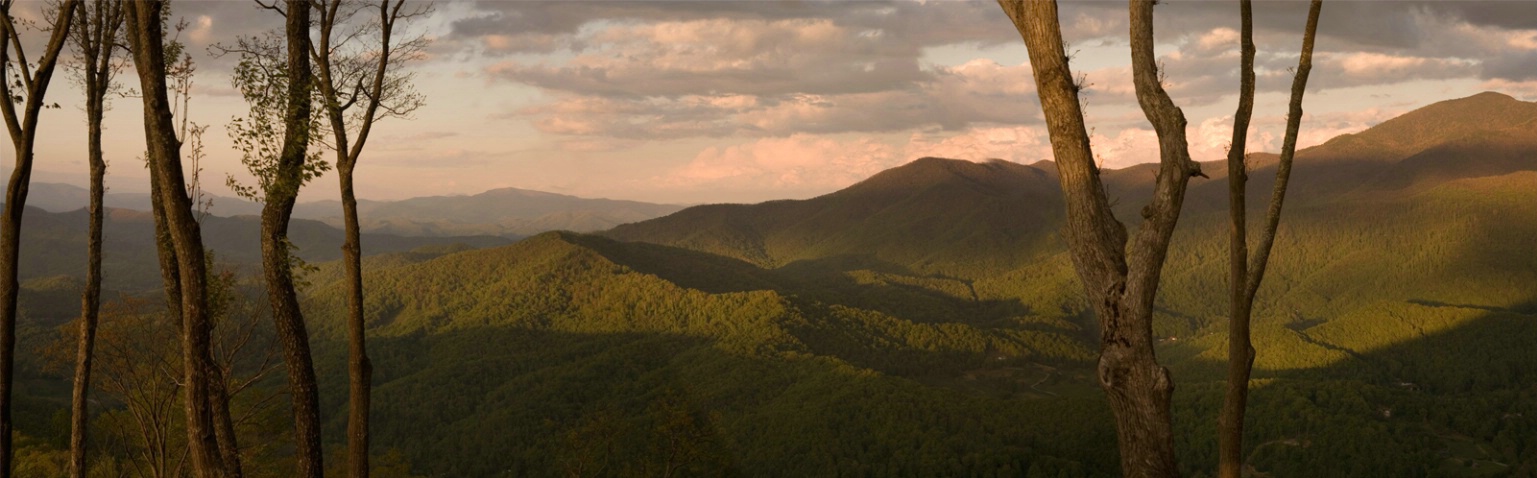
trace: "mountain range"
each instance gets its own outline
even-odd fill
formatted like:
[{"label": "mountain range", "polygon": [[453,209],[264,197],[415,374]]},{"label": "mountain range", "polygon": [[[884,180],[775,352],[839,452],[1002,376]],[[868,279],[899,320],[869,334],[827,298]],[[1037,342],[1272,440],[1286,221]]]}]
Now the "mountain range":
[{"label": "mountain range", "polygon": [[[552,230],[587,232],[604,230],[619,224],[658,217],[680,210],[682,206],[609,199],[593,199],[514,188],[502,188],[471,195],[419,197],[395,201],[359,200],[358,208],[363,232],[429,237],[487,235],[517,238]],[[88,191],[78,186],[56,183],[35,183],[30,187],[28,205],[59,214],[83,208],[88,204]],[[317,220],[338,228],[342,226],[340,202],[336,200],[299,202],[292,213],[295,218]],[[216,216],[231,217],[260,214],[261,204],[239,198],[210,195],[211,205],[207,212]],[[148,193],[109,193],[103,198],[107,207],[147,211],[151,208]]]},{"label": "mountain range", "polygon": [[[710,432],[711,458],[695,472],[824,476],[856,474],[1100,476],[1114,473],[1113,432],[1092,376],[1097,326],[1087,309],[1061,239],[1062,209],[1053,163],[1021,164],[923,158],[822,197],[747,205],[707,205],[589,235],[550,232],[507,246],[374,269],[369,301],[379,315],[371,325],[382,344],[422,352],[390,363],[401,371],[379,386],[380,404],[403,417],[382,419],[379,435],[432,475],[480,475],[509,466],[523,474],[557,473],[569,453],[598,453],[552,437],[579,437],[602,422],[627,461],[655,459],[657,399],[679,396]],[[1527,344],[1537,328],[1537,133],[1537,104],[1487,93],[1432,105],[1299,152],[1274,258],[1258,301],[1254,335],[1258,350],[1250,467],[1277,476],[1470,476],[1469,469],[1518,477],[1537,472],[1537,356]],[[1192,183],[1160,289],[1155,325],[1161,361],[1176,374],[1180,462],[1191,475],[1216,459],[1208,429],[1221,395],[1225,351],[1226,185],[1223,166],[1214,162]],[[1136,211],[1151,193],[1152,164],[1103,172],[1119,217],[1136,227]],[[339,289],[317,292],[321,335],[339,342]],[[1250,156],[1250,198],[1268,198],[1276,156]],[[462,387],[442,410],[418,411],[410,404],[445,399],[427,390]],[[482,443],[458,438],[498,435],[497,430],[519,430]],[[489,460],[498,450],[520,450],[516,456]]]},{"label": "mountain range", "polygon": [[[401,452],[414,471],[431,476],[578,476],[595,463],[612,476],[647,476],[664,466],[694,476],[1105,476],[1118,474],[1113,424],[1094,377],[1097,331],[1062,241],[1062,205],[1054,165],[922,158],[823,197],[745,205],[704,205],[590,234],[550,231],[504,246],[376,255],[366,259],[367,309],[375,371],[375,444]],[[1537,254],[1537,104],[1488,92],[1428,106],[1299,152],[1271,267],[1256,304],[1254,339],[1258,353],[1250,410],[1248,467],[1257,476],[1529,476],[1537,472],[1537,371]],[[1204,164],[1209,179],[1193,179],[1160,286],[1155,323],[1159,360],[1174,373],[1176,441],[1182,473],[1195,477],[1216,461],[1212,427],[1221,401],[1225,352],[1227,231],[1225,166]],[[339,276],[323,266],[305,300],[333,438],[344,428],[346,306]],[[1135,228],[1155,164],[1102,172],[1118,216]],[[1265,206],[1275,169],[1274,155],[1250,156],[1251,218]],[[45,397],[22,397],[21,405],[47,411]]]}]

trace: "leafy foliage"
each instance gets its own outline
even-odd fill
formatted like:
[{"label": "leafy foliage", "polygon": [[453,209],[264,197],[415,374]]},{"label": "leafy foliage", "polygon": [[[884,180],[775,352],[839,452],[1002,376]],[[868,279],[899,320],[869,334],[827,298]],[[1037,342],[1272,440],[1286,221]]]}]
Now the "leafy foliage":
[{"label": "leafy foliage", "polygon": [[[283,54],[286,43],[278,32],[268,32],[260,36],[242,37],[231,47],[217,47],[225,54],[239,54],[239,60],[231,77],[232,85],[241,92],[249,110],[245,118],[233,118],[226,128],[231,140],[242,153],[242,162],[257,182],[256,186],[242,184],[232,176],[226,177],[226,184],[241,197],[259,202],[281,190],[293,192],[331,168],[331,164],[323,159],[321,148],[315,148],[308,152],[298,183],[294,184],[278,180],[278,159],[282,152],[285,129],[284,116],[288,107],[288,76]],[[302,132],[306,141],[313,145],[321,144],[325,135],[319,134],[323,115],[313,115]],[[318,98],[311,98],[312,102],[318,103]]]}]

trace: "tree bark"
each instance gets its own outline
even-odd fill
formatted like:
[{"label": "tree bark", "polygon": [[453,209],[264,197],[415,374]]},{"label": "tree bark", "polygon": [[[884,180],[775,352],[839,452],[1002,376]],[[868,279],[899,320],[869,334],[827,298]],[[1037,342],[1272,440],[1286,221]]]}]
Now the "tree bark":
[{"label": "tree bark", "polygon": [[[0,214],[0,478],[9,478],[14,467],[13,452],[12,390],[14,379],[15,347],[19,284],[17,276],[19,264],[20,229],[30,184],[37,123],[59,54],[63,49],[77,0],[67,0],[59,4],[53,29],[43,55],[34,67],[29,65],[11,11],[13,1],[0,2],[0,51],[0,106],[15,152],[15,165],[9,180],[3,210]],[[18,68],[19,85],[25,92],[13,91],[11,68]],[[20,115],[11,99],[25,94],[25,98]],[[17,58],[10,58],[13,47]]]},{"label": "tree bark", "polygon": [[1229,277],[1230,321],[1228,341],[1228,371],[1224,402],[1219,419],[1219,452],[1218,475],[1223,478],[1240,478],[1243,470],[1243,433],[1250,379],[1256,353],[1251,340],[1251,326],[1253,305],[1273,247],[1292,166],[1302,111],[1302,101],[1309,74],[1321,0],[1311,2],[1299,63],[1292,87],[1285,136],[1277,170],[1277,175],[1259,246],[1251,260],[1247,247],[1246,198],[1246,137],[1252,110],[1254,87],[1253,61],[1255,50],[1252,39],[1252,14],[1249,0],[1243,0],[1241,10],[1243,26],[1242,43],[1240,104],[1235,116],[1233,137],[1228,156],[1230,211],[1230,270]]},{"label": "tree bark", "polygon": [[181,165],[180,149],[167,92],[162,15],[164,1],[129,1],[123,4],[128,37],[140,83],[148,157],[159,191],[154,199],[161,207],[175,256],[182,327],[181,333],[184,379],[184,408],[193,475],[201,477],[223,476],[227,474],[215,435],[210,389],[215,366],[211,353],[210,325],[206,300],[206,265],[200,230],[189,198]]},{"label": "tree bark", "polygon": [[297,477],[320,478],[323,472],[318,392],[307,332],[300,307],[291,269],[292,260],[287,234],[292,210],[301,187],[310,138],[312,74],[310,60],[310,2],[303,0],[288,0],[286,9],[287,69],[287,106],[284,119],[286,127],[276,174],[266,191],[261,223],[263,266],[278,337],[284,349],[294,416]]},{"label": "tree bark", "polygon": [[229,478],[241,478],[243,474],[243,469],[236,432],[229,405],[230,400],[228,389],[228,381],[223,369],[216,365],[210,370],[209,387],[210,411],[213,415],[215,436],[224,470],[225,476]]},{"label": "tree bark", "polygon": [[1152,1],[1132,0],[1129,5],[1133,69],[1138,101],[1159,137],[1161,163],[1152,200],[1142,211],[1143,221],[1135,237],[1129,238],[1125,226],[1113,216],[1094,162],[1078,93],[1064,49],[1056,2],[998,0],[1026,42],[1067,208],[1065,235],[1075,267],[1102,328],[1097,378],[1106,394],[1116,422],[1123,475],[1130,477],[1165,477],[1178,475],[1173,448],[1170,402],[1173,386],[1168,370],[1157,364],[1152,336],[1153,305],[1163,265],[1190,176],[1205,176],[1190,158],[1184,134],[1186,120],[1161,87],[1153,54]]}]

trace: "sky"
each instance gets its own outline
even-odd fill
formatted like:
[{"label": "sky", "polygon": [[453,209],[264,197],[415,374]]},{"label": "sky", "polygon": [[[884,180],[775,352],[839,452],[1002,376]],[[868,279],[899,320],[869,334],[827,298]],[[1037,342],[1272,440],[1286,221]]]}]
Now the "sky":
[{"label": "sky", "polygon": [[[427,103],[406,119],[389,119],[378,124],[356,171],[358,195],[366,200],[466,194],[511,187],[582,196],[686,204],[808,198],[843,188],[882,170],[925,156],[1032,163],[1051,157],[1025,48],[1011,22],[993,1],[440,1],[406,33],[429,40],[422,56],[408,67]],[[1418,107],[1485,91],[1498,91],[1526,101],[1537,101],[1537,4],[1524,1],[1325,1],[1299,142],[1302,148],[1360,130]],[[1237,101],[1239,16],[1236,2],[1164,0],[1155,11],[1156,48],[1170,94],[1189,119],[1187,133],[1195,160],[1223,158]],[[1132,89],[1125,2],[1063,2],[1060,17],[1075,72],[1086,75],[1085,103],[1094,152],[1108,168],[1157,160],[1156,139],[1136,103]],[[189,120],[206,126],[202,181],[212,194],[234,196],[223,186],[227,177],[250,183],[225,126],[247,109],[229,80],[236,58],[211,54],[208,47],[282,28],[282,18],[247,1],[182,1],[172,11],[189,26],[181,34],[198,64]],[[1255,3],[1258,91],[1250,150],[1278,151],[1291,78],[1306,17],[1306,2]],[[33,181],[86,184],[85,118],[79,88],[61,70],[47,99],[62,106],[43,112]],[[148,190],[139,100],[116,98],[106,120],[109,185],[116,193]],[[336,177],[327,173],[305,189],[300,201],[336,198]],[[38,19],[40,2],[22,2],[18,15]],[[0,168],[9,173],[15,161],[10,148],[1,148]],[[118,79],[136,88],[131,68]]]}]

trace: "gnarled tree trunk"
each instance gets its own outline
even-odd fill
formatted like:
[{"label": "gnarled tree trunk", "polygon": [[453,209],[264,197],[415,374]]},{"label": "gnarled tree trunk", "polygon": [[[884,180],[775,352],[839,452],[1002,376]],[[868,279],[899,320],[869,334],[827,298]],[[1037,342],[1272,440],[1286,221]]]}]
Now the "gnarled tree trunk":
[{"label": "gnarled tree trunk", "polygon": [[1123,474],[1130,477],[1165,477],[1178,475],[1173,447],[1170,402],[1174,385],[1166,368],[1157,364],[1152,336],[1153,307],[1161,272],[1189,178],[1202,175],[1198,164],[1190,160],[1184,133],[1186,119],[1161,86],[1153,53],[1152,2],[1148,0],[1129,1],[1133,74],[1139,103],[1159,138],[1161,161],[1152,200],[1142,211],[1143,221],[1134,237],[1129,237],[1124,225],[1114,217],[1095,164],[1075,82],[1064,49],[1055,1],[998,0],[1013,21],[1027,47],[1058,170],[1067,210],[1066,238],[1075,267],[1101,326],[1100,353],[1097,376],[1115,417]]}]

